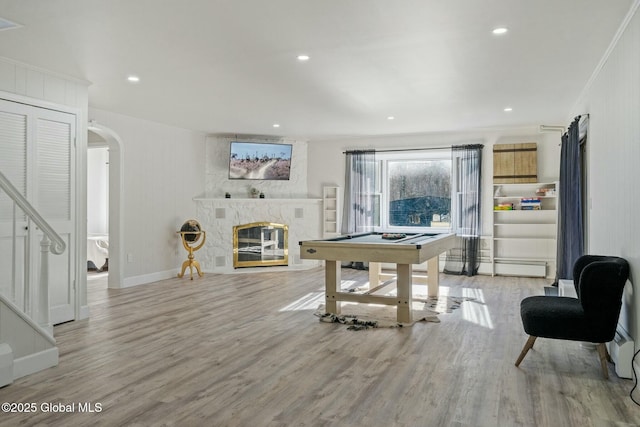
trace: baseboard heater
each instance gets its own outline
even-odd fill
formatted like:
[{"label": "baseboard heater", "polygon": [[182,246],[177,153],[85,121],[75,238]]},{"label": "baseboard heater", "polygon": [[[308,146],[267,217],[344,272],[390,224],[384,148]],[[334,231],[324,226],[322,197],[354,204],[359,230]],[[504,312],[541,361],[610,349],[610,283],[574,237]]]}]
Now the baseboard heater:
[{"label": "baseboard heater", "polygon": [[634,342],[624,329],[619,324],[614,338],[611,342],[607,343],[607,347],[612,359],[615,364],[615,370],[617,375],[622,378],[633,379],[632,361],[634,352]]},{"label": "baseboard heater", "polygon": [[546,277],[546,272],[547,268],[545,262],[504,262],[500,261],[495,263],[495,274],[498,275],[512,276],[531,277]]}]

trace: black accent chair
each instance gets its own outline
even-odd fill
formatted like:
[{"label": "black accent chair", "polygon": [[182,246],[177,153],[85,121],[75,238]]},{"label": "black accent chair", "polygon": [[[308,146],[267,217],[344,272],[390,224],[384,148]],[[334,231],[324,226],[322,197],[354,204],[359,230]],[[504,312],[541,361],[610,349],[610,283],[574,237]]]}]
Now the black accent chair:
[{"label": "black accent chair", "polygon": [[629,265],[625,259],[611,256],[583,255],[575,262],[573,271],[574,283],[578,298],[551,296],[532,296],[521,300],[521,316],[524,329],[529,337],[514,366],[519,366],[527,353],[533,346],[537,337],[597,343],[596,344],[604,377],[608,378],[607,361],[611,360],[605,345],[614,338],[622,303],[622,295],[629,273]]}]

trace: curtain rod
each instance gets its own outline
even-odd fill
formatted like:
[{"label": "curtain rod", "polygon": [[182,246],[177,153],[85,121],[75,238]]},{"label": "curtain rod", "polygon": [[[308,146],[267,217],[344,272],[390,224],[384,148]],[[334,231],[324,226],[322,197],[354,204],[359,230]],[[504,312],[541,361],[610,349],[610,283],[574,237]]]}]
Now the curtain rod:
[{"label": "curtain rod", "polygon": [[584,113],[586,114],[581,114],[574,117],[574,121],[577,120],[582,120],[584,118],[589,118],[589,113]]},{"label": "curtain rod", "polygon": [[371,149],[355,150],[351,150],[343,151],[343,154],[366,151],[372,151],[377,153],[388,152],[396,152],[417,151],[438,150],[447,149],[451,150],[453,146],[446,146],[444,147],[440,147],[418,148],[396,149],[389,149],[381,150]]}]

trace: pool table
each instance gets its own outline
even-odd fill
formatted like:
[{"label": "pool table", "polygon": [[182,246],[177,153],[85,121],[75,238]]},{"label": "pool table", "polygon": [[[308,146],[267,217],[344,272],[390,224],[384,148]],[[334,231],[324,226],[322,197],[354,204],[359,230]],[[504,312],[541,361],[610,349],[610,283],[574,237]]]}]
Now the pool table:
[{"label": "pool table", "polygon": [[[429,296],[438,296],[439,255],[454,246],[456,238],[455,234],[386,233],[372,232],[339,236],[334,238],[299,242],[301,259],[325,260],[325,268],[326,312],[340,314],[340,301],[345,301],[391,305],[397,305],[397,321],[403,323],[412,322],[412,265],[427,262],[427,280]],[[341,261],[358,261],[369,262],[369,290],[364,293],[341,292]],[[397,267],[397,296],[374,295],[380,281],[380,263],[395,263]]]}]

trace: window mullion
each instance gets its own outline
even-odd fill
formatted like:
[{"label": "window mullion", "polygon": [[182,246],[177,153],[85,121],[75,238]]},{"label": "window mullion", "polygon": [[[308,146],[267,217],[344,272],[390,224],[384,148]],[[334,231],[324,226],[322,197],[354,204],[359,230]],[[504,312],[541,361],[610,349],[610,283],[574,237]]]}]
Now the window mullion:
[{"label": "window mullion", "polygon": [[377,189],[379,192],[379,197],[380,221],[379,225],[380,229],[385,230],[388,228],[388,196],[387,198],[388,190],[388,185],[387,181],[388,177],[387,166],[387,160],[380,160],[380,164],[381,178],[379,183],[380,187]]}]

